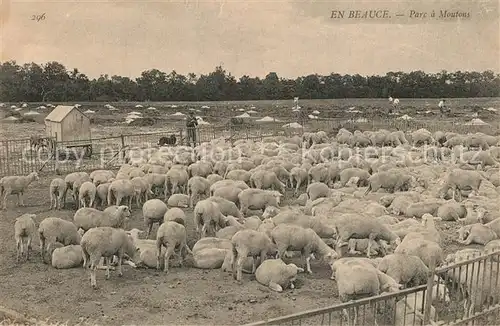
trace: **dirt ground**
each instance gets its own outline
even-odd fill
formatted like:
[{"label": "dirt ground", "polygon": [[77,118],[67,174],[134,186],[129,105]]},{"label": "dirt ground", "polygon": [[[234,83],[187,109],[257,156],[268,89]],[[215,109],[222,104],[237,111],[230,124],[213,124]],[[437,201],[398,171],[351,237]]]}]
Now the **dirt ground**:
[{"label": "dirt ground", "polygon": [[[277,293],[257,283],[252,276],[245,274],[243,284],[239,285],[233,280],[231,275],[217,270],[202,270],[186,267],[175,267],[167,274],[151,269],[135,269],[124,265],[124,275],[120,278],[113,271],[109,280],[105,280],[104,271],[98,271],[98,290],[91,289],[88,273],[81,268],[58,270],[42,263],[39,253],[39,241],[35,240],[34,253],[28,262],[17,264],[13,227],[15,218],[24,213],[37,213],[37,224],[46,217],[57,217],[72,220],[75,210],[74,204],[69,197],[66,209],[59,211],[49,211],[50,200],[47,193],[51,178],[44,177],[30,185],[25,197],[25,207],[16,207],[15,196],[8,198],[8,209],[0,212],[0,266],[1,288],[0,305],[41,320],[49,318],[61,322],[68,321],[72,324],[86,322],[114,325],[123,324],[228,324],[242,324],[328,306],[339,303],[335,282],[329,279],[330,269],[317,261],[312,261],[313,275],[300,274],[294,290]],[[458,225],[454,223],[438,223],[443,234],[446,254],[461,248],[453,241]],[[137,227],[143,229],[142,212],[133,205],[133,214],[129,228]],[[188,235],[190,248],[196,241],[192,220],[188,218]],[[303,264],[300,260],[293,259],[296,264]],[[188,217],[192,217],[192,212],[188,210]]]},{"label": "dirt ground", "polygon": [[[0,266],[1,288],[0,305],[41,320],[51,317],[54,321],[68,321],[72,324],[87,320],[108,325],[129,324],[241,324],[327,306],[338,303],[336,286],[329,278],[329,268],[316,261],[312,263],[313,275],[299,275],[296,289],[279,294],[257,283],[250,275],[244,274],[243,285],[236,284],[231,275],[217,270],[202,270],[191,268],[172,268],[168,274],[151,269],[135,269],[124,265],[124,274],[121,278],[112,272],[110,280],[105,280],[104,271],[97,271],[98,290],[90,288],[89,274],[81,268],[58,270],[43,264],[39,255],[38,238],[34,245],[34,253],[29,262],[17,264],[13,227],[15,218],[24,213],[37,213],[36,224],[47,217],[58,217],[71,220],[75,212],[72,201],[68,198],[67,209],[59,211],[49,211],[50,201],[48,195],[50,178],[44,177],[31,185],[25,196],[25,207],[16,207],[16,196],[8,198],[8,209],[0,212]],[[135,227],[143,229],[142,212],[133,205],[133,216],[130,228]],[[191,247],[195,241],[192,222],[187,226]]]}]

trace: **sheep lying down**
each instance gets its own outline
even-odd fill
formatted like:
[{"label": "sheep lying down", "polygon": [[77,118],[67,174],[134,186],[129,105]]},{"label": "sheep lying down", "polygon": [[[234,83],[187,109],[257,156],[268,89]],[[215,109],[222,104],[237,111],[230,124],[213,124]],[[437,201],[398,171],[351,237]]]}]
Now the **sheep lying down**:
[{"label": "sheep lying down", "polygon": [[[223,271],[232,271],[231,261],[232,257],[232,244],[230,239],[222,239],[211,237],[206,237],[197,241],[192,250],[193,254],[193,259],[192,266],[201,269],[217,269],[222,268]],[[253,257],[247,257],[243,264],[243,272],[250,274],[253,266]]]},{"label": "sheep lying down", "polygon": [[293,283],[295,280],[298,272],[303,272],[304,270],[298,267],[294,264],[286,264],[280,259],[267,259],[259,265],[255,272],[255,276],[257,281],[261,284],[267,286],[271,289],[278,292],[282,292],[286,288],[290,287],[291,289],[295,288]]}]

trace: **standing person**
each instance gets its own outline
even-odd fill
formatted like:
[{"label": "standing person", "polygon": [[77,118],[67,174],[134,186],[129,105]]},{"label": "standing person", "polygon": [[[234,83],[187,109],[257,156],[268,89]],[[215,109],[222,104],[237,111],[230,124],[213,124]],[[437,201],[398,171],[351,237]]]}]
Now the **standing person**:
[{"label": "standing person", "polygon": [[192,141],[192,147],[196,146],[196,129],[198,125],[198,123],[196,117],[195,117],[193,112],[190,112],[188,116],[186,121],[187,133],[187,141],[189,145]]},{"label": "standing person", "polygon": [[445,100],[443,99],[441,100],[440,101],[438,105],[441,115],[443,115],[445,113],[446,109],[445,104]]}]

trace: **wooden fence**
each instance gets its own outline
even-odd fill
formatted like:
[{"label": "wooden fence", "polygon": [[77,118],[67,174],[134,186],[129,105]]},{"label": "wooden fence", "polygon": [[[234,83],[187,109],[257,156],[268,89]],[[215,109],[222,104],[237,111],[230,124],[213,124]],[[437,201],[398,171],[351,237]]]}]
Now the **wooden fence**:
[{"label": "wooden fence", "polygon": [[[85,146],[81,146],[81,141],[71,142],[57,142],[53,139],[49,138],[42,139],[46,146],[39,147],[33,146],[30,138],[5,140],[0,140],[0,176],[11,175],[24,175],[34,171],[42,173],[59,173],[59,174],[103,168],[114,168],[121,164],[123,158],[131,148],[142,149],[155,147],[160,137],[167,136],[173,132],[166,131],[140,134],[127,134],[116,136],[91,139]],[[281,135],[288,136],[305,132],[323,130],[328,132],[331,137],[342,127],[352,131],[357,130],[376,130],[382,128],[392,130],[413,131],[421,128],[425,128],[432,132],[438,130],[464,133],[471,132],[482,132],[488,134],[498,134],[498,126],[491,125],[477,126],[469,126],[451,121],[443,121],[386,119],[369,121],[360,119],[355,120],[329,119],[302,121],[302,126],[298,128],[282,128],[288,122],[282,121],[274,121],[263,123],[249,123],[231,124],[224,126],[199,126],[197,137],[197,143],[207,142],[219,138],[232,142],[241,139],[249,139],[260,140],[264,138]],[[186,129],[180,129],[174,132],[180,144],[186,144]]]},{"label": "wooden fence", "polygon": [[498,325],[498,320],[500,309],[500,279],[499,275],[500,261],[500,251],[473,255],[462,261],[436,268],[430,267],[427,284],[413,287],[392,293],[385,293],[380,295],[327,307],[302,312],[245,325],[246,326],[281,325],[352,325],[355,313],[357,312],[357,325],[463,325],[467,324],[478,325]]}]

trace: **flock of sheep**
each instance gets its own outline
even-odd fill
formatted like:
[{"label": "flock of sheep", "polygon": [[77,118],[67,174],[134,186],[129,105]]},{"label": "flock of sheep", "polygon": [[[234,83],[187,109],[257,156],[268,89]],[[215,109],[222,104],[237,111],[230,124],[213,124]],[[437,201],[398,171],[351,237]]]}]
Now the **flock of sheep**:
[{"label": "flock of sheep", "polygon": [[[258,282],[278,292],[292,288],[299,272],[312,273],[310,261],[315,258],[330,267],[342,302],[427,283],[428,268],[466,259],[471,251],[481,252],[500,249],[500,209],[499,138],[482,134],[432,133],[424,129],[408,133],[383,130],[359,132],[342,129],[332,138],[322,131],[291,137],[274,137],[257,142],[239,139],[233,145],[219,139],[196,147],[161,147],[129,152],[118,172],[103,170],[70,173],[64,178],[53,179],[49,187],[52,209],[63,209],[69,191],[78,208],[72,219],[47,217],[36,227],[33,214],[24,214],[15,220],[15,237],[19,259],[30,252],[33,237],[40,235],[42,260],[57,268],[90,267],[91,285],[96,288],[96,269],[105,269],[107,279],[114,264],[120,276],[122,263],[135,267],[158,268],[168,272],[170,257],[176,256],[183,262],[189,255],[195,268],[228,270],[239,283],[243,272],[254,274]],[[462,224],[455,241],[465,244],[477,243],[485,246],[484,250],[467,249],[445,256],[443,238],[436,226],[436,221],[455,221]],[[27,175],[0,178],[0,194],[5,208],[7,195],[17,194],[20,205],[29,184],[39,178],[35,172]],[[477,294],[488,290],[478,282],[464,283],[465,275],[450,273],[449,278],[463,289],[467,311],[472,312],[483,304]],[[422,318],[422,310],[402,301],[396,303],[396,326],[411,318]],[[125,230],[134,206],[142,210],[144,229]],[[187,223],[194,223],[199,239],[191,249],[187,244]],[[305,263],[302,269],[286,261],[297,253]],[[436,283],[435,294],[447,297],[447,288]],[[283,199],[287,188],[296,195],[285,205]],[[498,299],[499,293],[490,289],[486,298]],[[159,224],[154,241],[150,240],[154,223]],[[411,294],[414,300],[423,300],[423,292]],[[187,207],[193,208],[193,215],[186,216]]]}]

